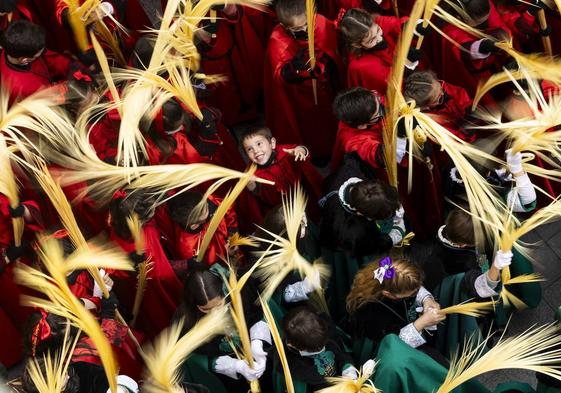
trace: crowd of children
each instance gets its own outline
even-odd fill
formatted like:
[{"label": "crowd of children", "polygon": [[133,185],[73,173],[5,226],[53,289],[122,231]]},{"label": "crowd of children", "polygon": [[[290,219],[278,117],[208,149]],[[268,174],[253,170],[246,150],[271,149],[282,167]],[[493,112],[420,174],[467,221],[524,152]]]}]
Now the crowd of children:
[{"label": "crowd of children", "polygon": [[[215,0],[0,0],[0,143],[0,364],[5,370],[6,388],[23,393],[188,392],[313,392],[350,381],[345,392],[435,392],[448,381],[452,357],[468,338],[499,334],[516,308],[537,306],[542,295],[527,250],[506,243],[505,233],[546,209],[553,211],[537,224],[557,217],[561,175],[559,123],[560,98],[561,10],[542,0],[470,0],[433,2],[420,0]],[[166,363],[171,380],[154,375],[149,350],[171,339],[173,327],[179,327],[177,339],[197,336],[193,350],[176,364]],[[62,301],[46,284],[50,283],[74,297],[61,308],[88,310],[101,334],[97,335],[52,304]],[[205,337],[199,323],[227,308],[235,321],[211,337]],[[561,392],[561,374],[537,372],[538,392]],[[128,271],[95,261],[110,246],[128,262]],[[494,392],[534,392],[532,387],[512,381]],[[111,375],[100,340],[109,344],[119,374]],[[453,391],[493,392],[472,379]],[[51,265],[58,258],[66,263],[65,282],[58,282]],[[100,249],[87,264],[79,261],[85,243]],[[448,307],[464,303],[482,312],[453,311]],[[263,274],[263,265],[272,260],[278,265],[271,274]],[[24,278],[33,273],[46,280],[43,286]],[[305,212],[297,210],[299,192],[306,196]],[[543,364],[560,366],[561,352]],[[60,246],[60,254],[49,254],[51,241]],[[62,367],[59,375],[49,372],[57,361]],[[531,142],[549,135],[548,146]],[[45,178],[50,178],[58,194],[45,186]],[[498,340],[486,340],[489,351]],[[276,323],[267,318],[270,308]]]}]

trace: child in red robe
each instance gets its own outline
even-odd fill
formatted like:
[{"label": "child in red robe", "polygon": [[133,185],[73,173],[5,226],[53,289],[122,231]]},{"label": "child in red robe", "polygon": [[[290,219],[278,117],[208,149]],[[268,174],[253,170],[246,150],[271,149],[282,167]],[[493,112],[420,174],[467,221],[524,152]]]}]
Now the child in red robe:
[{"label": "child in red robe", "polygon": [[[110,229],[109,240],[116,242],[124,251],[128,253],[135,264],[148,260],[153,263],[152,269],[148,275],[146,289],[140,309],[136,326],[149,337],[153,337],[168,326],[177,306],[182,290],[182,285],[172,268],[161,243],[161,230],[156,224],[152,207],[152,201],[147,194],[138,190],[128,195],[123,191],[116,192],[110,206]],[[119,271],[110,273],[115,282],[114,289],[119,298],[121,306],[131,311],[134,300],[137,279],[135,274]],[[126,220],[133,213],[137,214],[141,222],[145,245],[144,253],[141,257],[137,257],[137,250]]]},{"label": "child in red robe", "polygon": [[[333,23],[320,15],[316,15],[315,28],[314,32],[316,65],[315,69],[310,69],[309,62],[305,0],[279,0],[276,5],[276,11],[280,24],[276,26],[270,38],[266,54],[265,71],[265,106],[266,122],[277,136],[280,143],[295,143],[308,146],[314,158],[320,159],[318,163],[329,156],[336,132],[337,123],[330,108],[333,99],[343,77],[341,62],[337,50],[337,40],[336,31]],[[317,87],[317,106],[314,102],[313,82]]]},{"label": "child in red robe", "polygon": [[[343,91],[335,98],[334,109],[336,116],[341,120],[333,155],[334,170],[338,167],[343,160],[344,154],[355,154],[366,166],[362,169],[381,179],[386,179],[386,172],[380,169],[385,168],[383,137],[382,136],[384,111],[382,101],[376,93],[364,88],[358,87]],[[399,187],[402,203],[413,228],[418,237],[429,237],[437,230],[435,223],[442,221],[442,208],[443,204],[440,185],[440,177],[437,169],[429,167],[418,160],[413,160],[413,166],[414,181],[411,195],[407,193],[407,187]],[[408,160],[404,158],[408,150],[408,143],[405,133],[404,121],[397,124],[398,132],[396,143],[396,161],[398,165],[398,181],[401,186],[407,184],[408,166]],[[436,161],[430,143],[425,143],[422,154],[431,158],[433,165]],[[430,205],[431,209],[422,208]]]},{"label": "child in red robe", "polygon": [[28,21],[21,20],[12,23],[4,33],[2,44],[3,48],[0,58],[0,73],[4,86],[8,86],[12,100],[19,96],[26,97],[41,89],[45,88],[65,79],[69,73],[71,64],[71,59],[45,48],[45,32],[43,28]]},{"label": "child in red robe", "polygon": [[[443,28],[443,32],[466,50],[462,50],[455,45],[450,44],[446,39],[442,38],[444,45],[442,67],[442,75],[445,80],[462,86],[467,90],[469,94],[474,94],[479,81],[485,81],[494,73],[500,71],[508,59],[494,44],[492,39],[481,39],[453,25],[449,24]],[[488,0],[471,0],[463,4],[464,8],[471,19],[463,21],[472,27],[479,29],[484,33],[500,39],[511,37],[512,33],[497,11],[493,3]]]},{"label": "child in red robe", "polygon": [[[302,183],[308,195],[309,201],[317,201],[321,195],[321,175],[309,161],[309,152],[306,146],[293,144],[287,145],[277,145],[277,141],[272,135],[271,130],[265,127],[258,127],[248,130],[239,137],[246,157],[253,163],[258,166],[255,176],[264,179],[274,181],[274,185],[262,184],[250,181],[247,187],[257,200],[260,210],[255,222],[260,222],[265,213],[282,202],[282,193],[287,192],[298,183]],[[313,212],[313,208],[316,204],[312,202],[309,205]]]},{"label": "child in red robe", "polygon": [[[332,169],[336,170],[342,162],[345,154],[355,153],[364,162],[373,168],[385,168],[383,149],[383,126],[382,119],[384,115],[384,110],[382,99],[377,92],[360,87],[356,87],[340,92],[334,101],[333,108],[336,116],[339,120],[339,127],[333,151],[331,165]],[[397,156],[397,160],[399,163],[405,154],[405,145],[399,140],[398,145],[402,146]]]},{"label": "child in red robe", "polygon": [[21,337],[20,333],[24,323],[30,314],[30,309],[22,306],[19,301],[23,290],[15,284],[13,270],[19,258],[26,256],[30,249],[24,243],[18,247],[14,245],[12,218],[17,217],[23,217],[26,222],[26,229],[32,232],[38,231],[40,227],[34,222],[38,217],[38,205],[32,201],[25,201],[16,209],[11,208],[8,200],[4,195],[0,195],[0,250],[2,254],[0,258],[0,333],[4,339],[4,345],[0,349],[0,362],[7,367],[15,365],[21,358]]},{"label": "child in red robe", "polygon": [[[184,192],[172,198],[169,203],[169,216],[171,220],[171,226],[167,226],[168,247],[174,259],[184,261],[197,258],[200,245],[207,231],[211,219],[222,200],[212,195],[208,197],[207,202],[201,210],[196,209],[202,200],[203,194],[196,192]],[[238,231],[237,218],[233,209],[229,209],[219,225],[205,253],[203,260],[210,265],[219,262],[228,256],[228,241],[231,236]],[[178,270],[184,271],[183,267]],[[185,265],[181,263],[177,265]]]},{"label": "child in red robe", "polygon": [[[356,8],[345,11],[339,23],[339,30],[349,53],[348,60],[347,81],[349,86],[359,86],[385,93],[387,86],[387,82],[394,60],[394,53],[401,30],[401,26],[407,21],[407,17],[399,18],[391,16],[372,15],[364,10]],[[409,69],[415,69],[421,56],[421,52],[413,47],[409,50],[406,66]],[[427,32],[421,32],[422,26],[418,25],[417,29],[421,35]]]},{"label": "child in red robe", "polygon": [[423,112],[436,115],[435,120],[460,139],[471,143],[476,140],[476,135],[472,130],[465,128],[466,119],[471,113],[472,100],[464,88],[450,84],[442,80],[438,80],[434,72],[430,71],[416,71],[407,77],[404,84],[404,89],[403,93],[406,100],[412,100],[416,102],[416,107],[420,108]]},{"label": "child in red robe", "polygon": [[200,41],[197,46],[201,54],[201,67],[206,74],[226,76],[225,81],[207,86],[211,94],[208,98],[208,104],[216,107],[223,113],[223,121],[226,126],[231,126],[241,122],[254,120],[257,116],[258,101],[263,89],[263,63],[265,51],[265,45],[260,39],[258,32],[251,23],[252,11],[240,6],[229,4],[218,10],[210,10],[216,17],[203,20],[203,28],[197,30],[196,34]]}]

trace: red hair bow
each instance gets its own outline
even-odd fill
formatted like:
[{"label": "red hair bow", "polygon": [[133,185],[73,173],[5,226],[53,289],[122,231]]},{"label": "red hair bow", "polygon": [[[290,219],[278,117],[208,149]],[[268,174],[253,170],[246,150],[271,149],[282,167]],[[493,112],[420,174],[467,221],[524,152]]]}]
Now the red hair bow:
[{"label": "red hair bow", "polygon": [[347,11],[346,9],[342,8],[341,8],[338,13],[337,17],[334,22],[334,24],[337,29],[339,29],[339,26]]},{"label": "red hair bow", "polygon": [[47,339],[51,334],[51,328],[46,319],[48,315],[45,311],[41,309],[41,318],[36,326],[33,331],[31,339],[32,343],[32,347],[31,349],[33,358],[35,356],[38,343],[39,343]]}]

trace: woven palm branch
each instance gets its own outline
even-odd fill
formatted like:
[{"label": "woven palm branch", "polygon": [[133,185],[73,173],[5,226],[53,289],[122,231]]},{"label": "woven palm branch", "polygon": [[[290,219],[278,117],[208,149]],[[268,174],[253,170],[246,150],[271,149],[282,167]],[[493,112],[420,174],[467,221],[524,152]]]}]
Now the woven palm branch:
[{"label": "woven palm branch", "polygon": [[[201,262],[203,259],[207,249],[220,223],[234,203],[237,198],[245,188],[250,180],[251,180],[257,169],[256,165],[252,164],[250,168],[246,172],[245,176],[240,178],[234,188],[230,190],[226,196],[222,201],[213,215],[210,221],[200,246],[196,261]],[[206,204],[208,198],[204,197],[202,201]],[[208,196],[208,194],[204,196]]]},{"label": "woven palm branch", "polygon": [[483,316],[490,311],[494,310],[495,306],[495,302],[491,301],[483,302],[473,302],[467,301],[462,303],[448,307],[438,310],[438,313],[446,315],[453,314],[461,314],[470,316],[478,318]]},{"label": "woven palm branch", "polygon": [[[435,8],[441,0],[426,0],[424,6],[423,15],[423,19],[422,24],[425,29],[429,26],[429,23]],[[424,36],[420,36],[417,41],[416,45],[416,49],[420,49],[424,40]]]},{"label": "woven palm branch", "polygon": [[282,338],[273,315],[267,302],[260,297],[259,299],[263,312],[264,317],[270,329],[272,338],[280,360],[285,380],[286,389],[287,393],[294,393],[295,391],[291,373],[286,355]]},{"label": "woven palm branch", "polygon": [[[69,271],[63,256],[63,251],[59,243],[53,239],[41,241],[41,246],[38,253],[42,261],[46,273],[26,265],[21,264],[16,267],[15,274],[16,280],[21,284],[44,294],[44,298],[29,296],[22,297],[22,302],[27,305],[41,308],[48,312],[64,317],[72,324],[82,330],[93,342],[97,350],[112,392],[116,392],[116,377],[118,369],[110,344],[99,324],[94,317],[73,294],[67,284],[66,276]],[[89,261],[98,261],[98,254],[90,253]],[[80,252],[88,252],[85,248]],[[97,269],[102,266],[98,264]],[[73,267],[77,267],[76,262]],[[83,267],[90,268],[88,265]]]},{"label": "woven palm branch", "polygon": [[[316,64],[315,47],[315,29],[316,11],[315,0],[306,0],[306,10],[307,28],[308,42],[309,62],[311,70],[315,69]],[[318,104],[317,97],[317,80],[312,78],[312,83],[314,98],[314,102],[316,106]]]},{"label": "woven palm branch", "polygon": [[38,359],[34,357],[30,357],[26,366],[28,371],[29,376],[35,387],[39,393],[58,393],[63,392],[66,382],[67,371],[72,357],[72,354],[79,338],[79,333],[73,338],[70,337],[70,330],[67,326],[62,344],[62,347],[53,355],[48,351],[46,355],[43,355],[43,360],[44,368],[39,364]]},{"label": "woven palm branch", "polygon": [[561,371],[549,365],[561,363],[561,336],[558,325],[546,325],[531,328],[516,336],[500,340],[493,348],[489,349],[485,346],[489,338],[479,343],[475,343],[473,337],[466,342],[460,356],[454,356],[445,380],[436,393],[445,393],[453,391],[455,388],[472,379],[487,372],[504,369],[523,369],[542,373],[556,379],[561,379]]},{"label": "woven palm branch", "polygon": [[175,323],[159,335],[152,344],[148,344],[143,355],[146,366],[146,378],[142,389],[149,393],[182,393],[183,389],[179,385],[181,378],[180,369],[183,362],[193,351],[216,335],[222,334],[227,330],[230,323],[226,307],[222,307],[211,312],[200,320],[192,329],[182,336],[183,321]]},{"label": "woven palm branch", "polygon": [[320,278],[325,278],[328,274],[326,267],[321,264],[317,264],[313,265],[304,258],[299,252],[297,248],[297,243],[300,227],[305,210],[307,199],[299,183],[291,191],[284,195],[282,201],[286,230],[287,238],[261,228],[270,238],[266,238],[254,237],[255,240],[272,246],[266,251],[259,253],[262,258],[256,273],[264,283],[263,297],[266,301],[271,297],[276,289],[288,274],[293,271],[298,271],[301,275],[306,277],[314,283],[317,278],[319,273]]},{"label": "woven palm branch", "polygon": [[239,232],[235,232],[229,239],[228,244],[230,248],[238,247],[241,246],[256,247],[258,246],[258,242],[253,239],[249,237],[245,237],[240,235]]},{"label": "woven palm branch", "polygon": [[[397,129],[397,123],[400,117],[400,113],[406,105],[405,99],[402,94],[402,86],[406,60],[412,41],[417,20],[420,19],[424,9],[426,0],[421,1],[417,1],[413,7],[408,21],[399,38],[397,46],[395,51],[393,65],[388,80],[388,87],[386,93],[386,115],[384,121],[383,133],[384,151],[384,157],[389,184],[395,187],[398,187],[397,174],[396,147]],[[408,124],[408,130],[412,128],[412,119],[405,119]],[[415,144],[410,143],[410,147]]]},{"label": "woven palm branch", "polygon": [[508,213],[508,209],[500,197],[492,187],[472,165],[467,158],[481,162],[492,162],[504,165],[503,161],[463,141],[451,133],[438,123],[430,116],[421,112],[418,108],[411,107],[408,115],[413,117],[419,122],[418,129],[435,142],[448,154],[460,174],[464,184],[471,214],[476,218],[474,222],[476,242],[479,247],[483,246],[485,238],[495,241],[499,238],[499,232],[503,225],[502,219]]},{"label": "woven palm branch", "polygon": [[511,81],[513,77],[517,79],[521,77],[522,73],[518,71],[511,72],[505,70],[505,71],[498,73],[493,74],[489,79],[484,82],[480,81],[478,88],[474,96],[472,104],[472,110],[475,110],[482,97],[488,92],[498,85],[506,83]]}]

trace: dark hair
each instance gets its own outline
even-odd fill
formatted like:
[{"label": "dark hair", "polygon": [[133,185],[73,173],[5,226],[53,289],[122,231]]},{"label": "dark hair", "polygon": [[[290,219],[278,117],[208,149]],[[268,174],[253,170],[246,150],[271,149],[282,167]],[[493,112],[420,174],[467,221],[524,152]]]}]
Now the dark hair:
[{"label": "dark hair", "polygon": [[470,0],[466,3],[464,3],[465,10],[472,19],[477,19],[482,18],[489,15],[490,11],[490,4],[489,0]]},{"label": "dark hair", "polygon": [[375,220],[382,219],[386,219],[393,216],[394,212],[398,209],[400,205],[398,192],[395,188],[379,180],[366,180],[352,185],[349,192],[349,204],[367,217]]},{"label": "dark hair", "polygon": [[96,94],[92,85],[92,84],[81,80],[71,79],[66,82],[67,89],[64,96],[64,107],[67,111],[74,116],[78,116],[80,115],[79,111],[81,107],[95,98],[92,93]]},{"label": "dark hair", "polygon": [[474,230],[473,219],[471,215],[462,209],[457,207],[450,211],[445,221],[444,236],[449,240],[455,243],[460,243],[468,245],[475,245],[475,234]]},{"label": "dark hair", "polygon": [[25,20],[19,20],[11,23],[2,35],[2,45],[6,53],[10,56],[15,58],[24,57],[31,57],[35,55],[46,46],[45,30],[40,26]]},{"label": "dark hair", "polygon": [[248,128],[240,133],[239,136],[240,143],[243,144],[244,140],[253,136],[259,135],[265,137],[268,141],[269,139],[270,142],[273,137],[272,132],[268,127],[262,126],[254,126]]},{"label": "dark hair", "polygon": [[8,13],[13,12],[16,8],[18,0],[1,0],[0,3],[0,13]]},{"label": "dark hair", "polygon": [[217,297],[224,297],[223,288],[223,279],[218,274],[211,271],[206,265],[200,266],[193,264],[184,282],[182,303],[178,310],[178,316],[185,317],[185,332],[191,329],[203,315],[197,306],[204,306],[211,300]]},{"label": "dark hair", "polygon": [[192,218],[193,218],[193,210],[199,206],[204,196],[201,192],[190,191],[188,192],[184,192],[172,198],[169,202],[169,210],[172,221],[183,227],[189,225]]},{"label": "dark hair", "polygon": [[356,8],[352,8],[345,13],[339,24],[339,30],[347,48],[347,49],[356,53],[360,53],[363,39],[365,38],[374,22],[370,13],[362,9]]},{"label": "dark hair", "polygon": [[185,116],[185,112],[181,105],[174,99],[170,99],[164,103],[162,107],[163,115],[163,123],[164,131],[171,131],[176,129],[183,123]]},{"label": "dark hair", "polygon": [[328,340],[328,322],[320,316],[319,313],[309,306],[304,306],[292,309],[287,313],[283,320],[283,329],[286,338],[286,342],[290,344],[299,350],[312,352],[321,350],[326,344]]},{"label": "dark hair", "polygon": [[306,13],[306,4],[305,0],[278,0],[275,6],[276,14],[279,22],[285,25],[289,24],[293,18]]},{"label": "dark hair", "polygon": [[335,98],[333,105],[333,110],[337,119],[350,126],[356,128],[361,125],[369,123],[374,113],[376,113],[380,105],[379,101],[372,92],[372,91],[362,87],[355,87],[340,92]]},{"label": "dark hair", "polygon": [[437,80],[436,75],[433,71],[427,71],[415,71],[406,78],[403,89],[405,98],[415,100],[417,107],[427,107],[430,103],[430,97],[433,90],[433,82]]},{"label": "dark hair", "polygon": [[111,224],[118,236],[124,239],[129,239],[131,235],[127,222],[127,218],[133,213],[137,214],[140,221],[143,222],[147,221],[153,214],[153,198],[149,196],[145,190],[138,189],[132,192],[129,192],[125,198],[121,198],[113,199],[110,204]]},{"label": "dark hair", "polygon": [[153,53],[154,47],[154,43],[153,39],[143,34],[136,42],[133,53],[131,55],[130,62],[132,67],[143,70],[148,68]]}]

